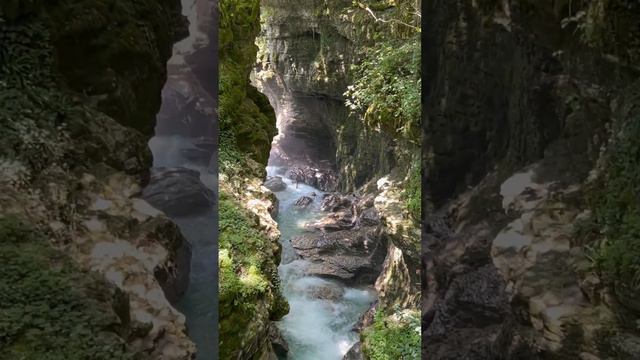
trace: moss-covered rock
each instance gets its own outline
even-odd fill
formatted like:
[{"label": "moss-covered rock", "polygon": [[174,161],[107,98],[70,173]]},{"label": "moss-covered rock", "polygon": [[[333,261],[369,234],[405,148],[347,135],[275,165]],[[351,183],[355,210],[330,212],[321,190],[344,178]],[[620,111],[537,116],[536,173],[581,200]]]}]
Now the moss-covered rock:
[{"label": "moss-covered rock", "polygon": [[[137,337],[134,328],[136,324],[132,323],[129,317],[127,296],[96,274],[83,271],[65,253],[52,249],[46,236],[28,224],[14,217],[0,217],[0,310],[0,346],[2,350],[1,359],[147,359],[146,355],[131,348],[127,343]],[[122,303],[119,299],[124,296],[125,311],[121,311]]]},{"label": "moss-covered rock", "polygon": [[288,313],[288,305],[280,293],[277,269],[280,248],[273,243],[278,238],[269,237],[261,228],[260,222],[256,215],[241,207],[241,205],[228,194],[221,192],[219,206],[219,275],[219,301],[220,355],[221,359],[250,358],[262,356],[270,349],[268,333],[272,321],[277,321]]},{"label": "moss-covered rock", "polygon": [[373,324],[361,334],[362,350],[367,359],[376,360],[389,360],[400,359],[407,360],[420,359],[421,344],[420,317],[418,313],[404,312],[406,313],[396,313],[390,316],[386,316],[381,312],[376,312],[374,319]]},{"label": "moss-covered rock", "polygon": [[[219,5],[220,11],[219,59],[220,63],[219,106],[220,132],[229,138],[228,148],[233,146],[253,159],[265,165],[267,161],[272,138],[276,135],[274,114],[265,97],[250,85],[249,76],[255,64],[256,54],[258,49],[255,43],[255,39],[260,30],[260,1],[254,0],[250,1],[222,0]],[[226,164],[223,160],[222,165],[223,171]]]}]

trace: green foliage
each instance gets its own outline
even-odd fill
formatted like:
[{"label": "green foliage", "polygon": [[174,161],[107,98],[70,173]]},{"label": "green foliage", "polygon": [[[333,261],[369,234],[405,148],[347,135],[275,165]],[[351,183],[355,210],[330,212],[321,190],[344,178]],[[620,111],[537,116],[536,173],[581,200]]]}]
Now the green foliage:
[{"label": "green foliage", "polygon": [[243,154],[237,149],[236,142],[232,134],[228,131],[221,131],[219,137],[219,156],[218,158],[220,171],[224,173],[234,172],[238,171],[243,161]]},{"label": "green foliage", "polygon": [[407,202],[407,209],[414,220],[420,221],[421,217],[422,203],[422,190],[421,167],[420,162],[416,161],[411,167],[407,183],[405,187],[405,191],[403,195]]},{"label": "green foliage", "polygon": [[401,322],[397,323],[386,317],[379,310],[374,317],[374,322],[370,328],[365,329],[362,335],[363,341],[363,351],[370,360],[407,360],[420,359],[421,351],[421,340],[420,321],[418,316],[410,315],[403,318]]},{"label": "green foliage", "polygon": [[392,42],[383,42],[365,51],[364,60],[353,68],[354,83],[350,86],[345,94],[347,98],[347,105],[353,113],[362,114],[367,125],[373,128],[380,129],[394,136],[400,135],[417,144],[419,140],[421,115],[421,105],[420,42],[417,36],[410,40],[398,43]]},{"label": "green foliage", "polygon": [[596,252],[596,264],[607,283],[621,289],[623,288],[640,293],[640,119],[636,118],[631,120],[619,134],[623,134],[613,143],[607,158],[608,162],[601,186],[592,202],[596,222],[602,230],[606,240],[602,242]]},{"label": "green foliage", "polygon": [[0,154],[10,159],[16,159],[38,172],[53,163],[60,162],[69,150],[68,137],[64,121],[69,105],[69,100],[56,91],[51,73],[53,54],[49,44],[48,31],[41,24],[14,26],[0,23],[0,60],[0,103],[4,105],[0,106]]},{"label": "green foliage", "polygon": [[355,26],[356,37],[362,42],[364,40],[372,40],[376,42],[387,41],[390,39],[406,39],[414,36],[421,31],[420,26],[420,3],[413,0],[353,0],[351,5],[345,14],[350,14],[350,20]]},{"label": "green foliage", "polygon": [[0,225],[0,359],[58,360],[69,359],[73,360],[140,359],[144,357],[129,350],[124,341],[114,330],[120,321],[114,313],[105,295],[106,284],[96,276],[80,271],[63,253],[53,250],[42,236],[17,219],[1,217]]}]

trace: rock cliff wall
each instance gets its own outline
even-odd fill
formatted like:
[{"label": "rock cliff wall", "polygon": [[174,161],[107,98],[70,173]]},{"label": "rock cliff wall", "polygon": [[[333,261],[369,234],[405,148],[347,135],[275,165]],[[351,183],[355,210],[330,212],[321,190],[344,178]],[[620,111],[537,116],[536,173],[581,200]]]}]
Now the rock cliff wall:
[{"label": "rock cliff wall", "polygon": [[151,163],[147,143],[160,103],[160,92],[166,76],[165,64],[170,55],[173,43],[185,35],[186,25],[181,15],[179,1],[74,1],[3,1],[0,5],[0,125],[2,141],[0,145],[0,209],[2,240],[2,316],[10,321],[2,327],[2,354],[8,358],[115,358],[189,359],[195,350],[184,329],[184,317],[173,308],[166,297],[176,299],[187,285],[190,251],[178,228],[166,217],[139,197]]},{"label": "rock cliff wall", "polygon": [[[342,191],[352,191],[387,174],[396,167],[408,168],[413,154],[419,145],[404,142],[395,135],[367,126],[360,116],[352,115],[346,105],[345,93],[354,80],[351,66],[360,62],[364,56],[363,50],[381,40],[380,34],[392,31],[376,23],[365,10],[353,6],[352,2],[338,0],[325,2],[309,0],[302,2],[278,1],[263,1],[263,32],[258,39],[260,63],[256,71],[257,86],[268,96],[273,107],[284,123],[278,124],[280,132],[272,151],[285,157],[282,161],[289,163],[325,167],[337,172],[340,179],[339,186]],[[387,15],[395,10],[395,6],[388,6]]]},{"label": "rock cliff wall", "polygon": [[631,324],[637,315],[627,298],[635,289],[621,252],[635,253],[629,237],[635,237],[637,206],[623,199],[637,192],[637,187],[628,187],[627,195],[619,196],[621,184],[629,184],[635,177],[637,140],[632,140],[638,121],[632,109],[637,100],[639,72],[637,67],[640,7],[631,1],[427,1],[425,5],[426,28],[425,61],[426,72],[424,133],[426,172],[423,180],[427,187],[423,251],[428,273],[423,305],[423,356],[432,359],[558,359],[562,358],[611,359],[638,357],[638,330]]}]

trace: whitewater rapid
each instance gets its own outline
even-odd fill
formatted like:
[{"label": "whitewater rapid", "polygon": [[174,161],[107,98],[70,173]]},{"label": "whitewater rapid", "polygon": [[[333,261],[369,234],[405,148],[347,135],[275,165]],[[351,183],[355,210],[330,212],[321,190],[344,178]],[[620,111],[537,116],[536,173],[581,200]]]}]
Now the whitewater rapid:
[{"label": "whitewater rapid", "polygon": [[[275,193],[279,201],[279,210],[277,220],[281,232],[282,256],[278,270],[281,281],[283,294],[289,303],[291,312],[278,322],[278,326],[289,346],[288,360],[340,360],[358,340],[358,335],[353,329],[360,318],[375,299],[375,291],[370,288],[358,288],[346,287],[338,282],[305,275],[309,262],[298,258],[290,242],[291,238],[305,231],[304,223],[320,219],[324,215],[320,209],[320,203],[324,192],[302,183],[297,184],[284,176],[286,169],[281,167],[267,166],[268,176],[281,176],[287,185],[286,190]],[[313,203],[304,209],[299,209],[293,205],[301,196],[309,196],[316,193]],[[325,300],[312,295],[318,293],[319,289],[338,295]]]}]

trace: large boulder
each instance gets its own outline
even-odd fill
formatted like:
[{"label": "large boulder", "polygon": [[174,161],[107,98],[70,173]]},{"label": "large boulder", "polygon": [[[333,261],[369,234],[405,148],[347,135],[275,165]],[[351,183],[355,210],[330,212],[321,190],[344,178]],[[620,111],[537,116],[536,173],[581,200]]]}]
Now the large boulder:
[{"label": "large boulder", "polygon": [[153,168],[149,184],[143,191],[143,198],[148,201],[151,205],[161,210],[170,216],[182,216],[202,213],[211,209],[214,203],[215,194],[200,181],[200,175],[197,171],[184,168]]},{"label": "large boulder", "polygon": [[380,272],[387,252],[386,240],[378,227],[365,227],[355,230],[344,230],[327,233],[321,232],[310,232],[292,238],[291,243],[298,256],[311,262],[306,271],[310,275],[339,280],[349,285],[372,285]]},{"label": "large boulder", "polygon": [[314,229],[324,231],[332,231],[347,230],[353,228],[355,224],[353,220],[353,214],[350,210],[346,210],[329,214],[321,219],[317,221],[306,224],[307,229]]},{"label": "large boulder", "polygon": [[346,196],[338,194],[324,194],[321,204],[321,211],[327,211],[334,212],[339,210],[348,209],[352,207],[353,200],[356,198],[350,196]]},{"label": "large boulder", "polygon": [[335,174],[328,170],[321,170],[307,166],[293,166],[288,173],[288,177],[297,182],[306,184],[317,188],[323,191],[334,191],[337,186],[337,178]]},{"label": "large boulder", "polygon": [[262,184],[270,190],[274,192],[284,191],[285,190],[287,186],[286,184],[280,176],[273,176],[275,177],[270,177]]}]

